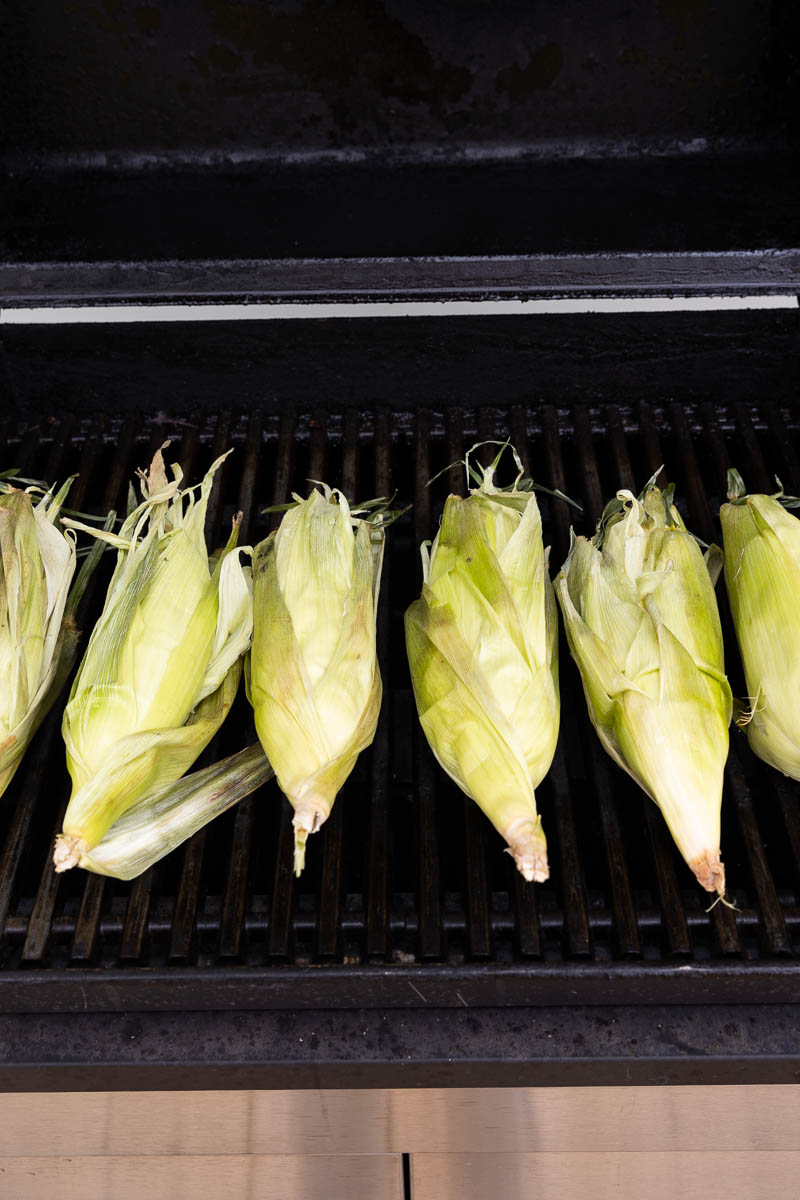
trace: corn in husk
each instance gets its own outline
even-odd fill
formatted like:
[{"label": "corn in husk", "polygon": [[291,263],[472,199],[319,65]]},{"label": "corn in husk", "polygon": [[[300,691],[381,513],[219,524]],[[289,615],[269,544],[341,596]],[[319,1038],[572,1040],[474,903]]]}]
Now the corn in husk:
[{"label": "corn in husk", "polygon": [[237,526],[217,563],[210,564],[204,537],[206,507],[216,472],[225,456],[214,463],[198,489],[181,489],[182,472],[176,465],[169,481],[159,450],[148,473],[141,475],[144,500],[126,519],[118,535],[69,522],[118,548],[117,561],[102,614],[92,634],[72,688],[62,725],[73,789],[53,858],[58,872],[74,866],[101,841],[107,830],[141,798],[180,779],[219,728],[233,701],[252,630],[251,581],[235,547]]},{"label": "corn in husk", "polygon": [[134,879],[209,823],[270,779],[273,773],[260,745],[256,744],[202,770],[194,772],[141,798],[114,823],[95,848],[82,854],[78,865],[91,872],[126,880]]},{"label": "corn in husk", "polygon": [[441,526],[429,552],[424,544],[422,597],[409,607],[405,619],[408,659],[420,722],[433,753],[448,775],[477,803],[506,842],[518,868],[527,881],[548,879],[547,848],[534,793],[551,765],[558,736],[559,706],[556,608],[548,572],[549,551],[543,548],[540,514],[535,494],[522,484],[522,468],[512,488],[500,489],[493,483],[499,455],[466,499],[451,494],[446,501]]},{"label": "corn in husk", "polygon": [[800,521],[786,510],[785,503],[795,507],[798,502],[779,492],[772,496],[761,494],[747,495],[744,484],[736,471],[728,472],[728,502],[720,509],[725,559],[725,578],[736,634],[745,671],[749,710],[738,722],[745,727],[752,752],[786,775],[800,780]]},{"label": "corn in husk", "polygon": [[6,790],[33,736],[64,683],[77,655],[78,635],[68,598],[76,563],[74,534],[63,532],[56,522],[72,479],[56,493],[47,490],[35,504],[31,498],[39,489],[20,490],[0,480],[0,796]]},{"label": "corn in husk", "polygon": [[299,875],[304,865],[307,837],[324,823],[360,752],[372,743],[380,709],[382,689],[376,651],[376,613],[384,539],[381,511],[375,510],[370,519],[359,517],[342,494],[321,483],[305,500],[295,496],[277,531],[255,548],[253,556],[254,626],[247,683],[258,735],[280,786],[294,808],[294,870]]},{"label": "corn in husk", "polygon": [[721,568],[721,552],[713,546],[705,557],[672,503],[672,488],[662,493],[651,479],[639,500],[623,489],[607,507],[593,539],[577,538],[555,583],[570,648],[581,674],[590,717],[606,751],[659,806],[680,852],[704,888],[725,895],[724,869],[720,859],[720,811],[732,699],[724,668],[722,636],[713,586]]}]

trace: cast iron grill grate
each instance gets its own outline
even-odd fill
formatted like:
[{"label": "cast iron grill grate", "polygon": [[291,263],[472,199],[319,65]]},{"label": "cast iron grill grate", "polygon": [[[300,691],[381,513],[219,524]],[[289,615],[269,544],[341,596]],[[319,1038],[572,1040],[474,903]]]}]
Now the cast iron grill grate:
[{"label": "cast iron grill grate", "polygon": [[[130,885],[76,871],[57,878],[50,869],[50,850],[69,791],[56,710],[46,722],[0,808],[0,1008],[287,1006],[359,1007],[371,1004],[593,1002],[620,1000],[741,999],[756,985],[762,999],[792,998],[800,938],[800,788],[755,760],[734,730],[723,811],[723,856],[736,911],[710,904],[680,860],[657,810],[603,754],[586,717],[577,673],[562,643],[562,733],[554,766],[538,793],[550,849],[551,877],[547,885],[525,886],[490,825],[436,766],[417,724],[405,658],[401,616],[420,586],[418,543],[432,533],[448,486],[463,490],[463,470],[456,467],[429,490],[425,483],[480,439],[511,436],[536,480],[571,494],[585,505],[577,526],[587,533],[614,489],[639,486],[663,463],[691,529],[705,540],[715,539],[727,465],[737,465],[751,489],[773,490],[773,472],[795,493],[800,485],[800,422],[772,404],[675,404],[420,411],[229,412],[196,426],[163,415],[126,419],[67,416],[24,429],[4,429],[7,460],[22,471],[57,480],[79,471],[71,503],[94,511],[123,506],[130,478],[165,437],[193,480],[222,448],[235,446],[209,510],[209,528],[219,542],[235,508],[244,511],[243,540],[258,541],[271,526],[261,510],[311,478],[325,480],[360,498],[393,492],[414,506],[389,532],[378,628],[386,697],[375,744],[360,760],[322,833],[313,839],[302,879],[292,879],[290,811],[272,782]],[[554,573],[567,551],[571,513],[561,502],[540,497]],[[255,739],[249,708],[243,695],[208,754],[219,757]],[[743,692],[740,668],[721,591],[733,692]],[[110,566],[106,561],[88,598],[85,629],[98,611]]]}]

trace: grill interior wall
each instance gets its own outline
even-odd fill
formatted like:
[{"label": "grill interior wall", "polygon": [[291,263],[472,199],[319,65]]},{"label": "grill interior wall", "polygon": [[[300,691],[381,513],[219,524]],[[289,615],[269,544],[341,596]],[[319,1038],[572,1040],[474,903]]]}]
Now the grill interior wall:
[{"label": "grill interior wall", "polygon": [[[195,966],[317,964],[483,964],[638,961],[661,964],[774,961],[798,952],[799,787],[756,761],[734,728],[723,808],[723,858],[736,911],[709,904],[678,857],[658,811],[604,755],[589,724],[577,674],[561,637],[562,731],[556,760],[538,794],[550,848],[551,878],[545,886],[524,886],[489,823],[439,770],[418,728],[405,658],[401,616],[420,586],[418,543],[433,533],[448,487],[463,491],[463,471],[456,467],[429,489],[426,482],[480,439],[511,436],[538,483],[567,492],[585,506],[577,531],[590,532],[605,500],[620,486],[639,488],[662,463],[691,530],[706,541],[719,537],[717,518],[728,464],[738,466],[751,490],[772,490],[776,473],[791,493],[800,487],[797,418],[777,402],[723,404],[677,401],[662,406],[648,403],[406,411],[341,409],[220,414],[196,425],[155,414],[150,419],[65,416],[5,430],[6,459],[20,471],[54,480],[79,472],[70,503],[93,512],[123,506],[131,474],[167,436],[174,439],[171,452],[196,480],[216,452],[235,446],[209,510],[210,539],[219,544],[237,507],[244,510],[243,540],[255,543],[271,526],[261,510],[316,477],[363,498],[391,492],[414,507],[390,530],[378,621],[385,697],[377,738],[338,797],[331,820],[312,841],[304,876],[293,882],[290,869],[290,814],[273,781],[131,885],[74,871],[57,878],[50,869],[50,851],[69,790],[59,729],[62,702],[43,727],[0,808],[0,970],[103,966]],[[543,495],[540,501],[553,574],[565,557],[572,515],[566,506]],[[250,710],[243,695],[206,756],[210,760],[255,740]],[[735,694],[743,694],[741,670],[720,586],[729,673]],[[96,618],[111,566],[108,554],[88,596],[84,629]]]}]

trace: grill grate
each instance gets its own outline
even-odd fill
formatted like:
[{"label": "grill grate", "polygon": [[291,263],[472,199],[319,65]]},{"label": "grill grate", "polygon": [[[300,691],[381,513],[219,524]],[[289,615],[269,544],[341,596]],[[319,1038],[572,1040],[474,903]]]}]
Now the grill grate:
[{"label": "grill grate", "polygon": [[[638,487],[664,462],[690,526],[703,540],[713,539],[728,464],[739,466],[750,489],[771,490],[774,471],[791,491],[799,488],[798,421],[774,404],[671,404],[661,409],[644,402],[630,406],[452,410],[223,413],[203,425],[172,424],[161,413],[148,420],[67,417],[7,434],[8,456],[21,471],[59,479],[78,470],[72,504],[97,511],[123,503],[132,473],[167,436],[192,479],[229,444],[235,447],[210,506],[209,527],[218,542],[236,507],[244,511],[244,538],[258,541],[275,521],[260,510],[321,477],[360,497],[393,493],[414,507],[390,530],[380,604],[379,646],[386,689],[375,745],[361,758],[321,834],[310,841],[306,872],[298,882],[291,875],[291,814],[273,782],[130,885],[74,871],[57,878],[49,866],[50,849],[68,796],[57,710],[49,717],[0,808],[0,1007],[85,1006],[213,1007],[224,983],[228,1002],[250,1007],[318,1002],[322,987],[330,1007],[390,1003],[529,1003],[575,998],[605,1002],[610,980],[620,978],[629,999],[740,999],[757,983],[762,999],[794,995],[799,938],[800,788],[758,763],[734,730],[723,811],[723,856],[736,911],[709,905],[675,851],[658,811],[605,756],[587,720],[577,673],[562,643],[562,733],[553,767],[538,793],[550,846],[551,878],[545,886],[525,886],[491,827],[435,765],[417,723],[405,660],[401,615],[419,587],[418,543],[433,532],[448,481],[429,489],[426,482],[479,438],[512,436],[536,480],[582,500],[586,532],[618,486]],[[567,552],[571,512],[545,495],[540,500],[554,570]],[[243,695],[207,755],[228,754],[255,737]],[[84,602],[84,628],[95,617],[110,568],[105,560]],[[744,690],[728,615],[720,590],[733,692]],[[448,482],[460,490],[464,473],[454,468]]]}]

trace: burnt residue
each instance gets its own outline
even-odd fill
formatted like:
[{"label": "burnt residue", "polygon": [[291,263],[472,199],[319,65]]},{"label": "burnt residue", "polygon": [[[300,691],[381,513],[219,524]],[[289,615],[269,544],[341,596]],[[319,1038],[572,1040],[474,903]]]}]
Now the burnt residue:
[{"label": "burnt residue", "polygon": [[457,5],[428,5],[419,0],[200,0],[180,0],[161,6],[141,0],[68,0],[39,21],[30,6],[0,6],[0,150],[15,151],[18,161],[82,152],[119,156],[149,152],[235,156],[256,152],[288,157],[329,149],[389,154],[423,145],[444,156],[496,147],[568,146],[573,155],[599,141],[613,146],[635,142],[645,154],[667,141],[763,138],[786,122],[786,83],[797,71],[798,47],[790,0],[768,6],[753,0],[732,6],[722,0],[649,0],[634,6],[618,0],[545,0],[535,5],[518,0],[463,0]]},{"label": "burnt residue", "polygon": [[307,88],[314,89],[327,96],[335,118],[345,128],[352,128],[365,119],[369,97],[396,98],[406,104],[422,103],[440,115],[444,106],[462,98],[473,84],[470,69],[436,57],[421,36],[409,29],[377,0],[347,0],[333,4],[328,0],[307,0],[298,11],[280,11],[262,4],[231,3],[226,0],[205,0],[204,7],[212,31],[249,59],[257,70],[280,67]]},{"label": "burnt residue", "polygon": [[133,18],[137,28],[140,32],[146,35],[153,35],[157,34],[161,27],[162,20],[160,11],[156,7],[150,6],[141,6],[133,9]]},{"label": "burnt residue", "polygon": [[711,5],[709,0],[658,0],[658,14],[671,22],[684,34],[688,33],[691,28],[706,20]]},{"label": "burnt residue", "polygon": [[552,42],[532,52],[525,68],[515,64],[498,73],[495,85],[499,91],[506,91],[511,99],[518,102],[532,90],[545,89],[551,87],[561,73],[564,63],[564,52],[560,44]]}]

